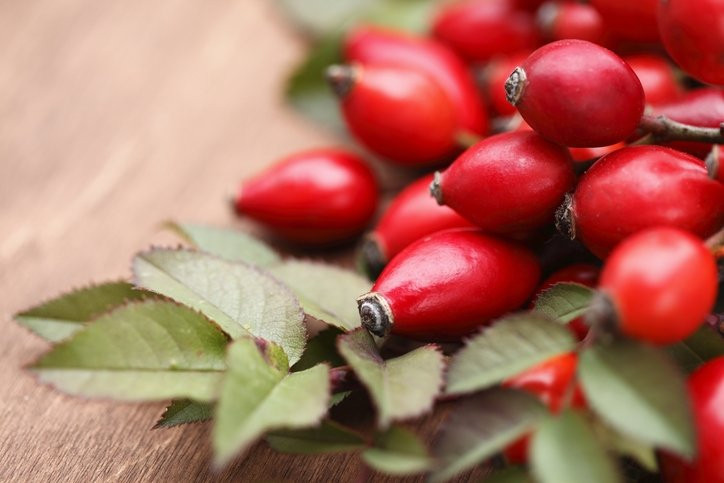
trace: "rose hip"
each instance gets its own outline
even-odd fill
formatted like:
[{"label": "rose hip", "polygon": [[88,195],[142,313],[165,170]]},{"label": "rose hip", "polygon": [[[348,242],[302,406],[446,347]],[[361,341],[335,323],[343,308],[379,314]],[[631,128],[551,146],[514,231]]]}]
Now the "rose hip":
[{"label": "rose hip", "polygon": [[447,95],[432,78],[419,71],[391,66],[365,65],[333,66],[328,69],[328,80],[341,100],[341,107],[348,127],[354,136],[369,149],[392,161],[405,166],[419,166],[433,164],[454,153],[456,148],[457,119],[455,109]]},{"label": "rose hip", "polygon": [[235,207],[238,213],[255,220],[286,239],[300,243],[325,244],[346,241],[360,233],[369,223],[375,212],[378,201],[378,190],[374,175],[361,158],[351,153],[338,149],[316,149],[302,152],[289,156],[256,176],[242,183],[241,189],[235,200]]},{"label": "rose hip", "polygon": [[448,206],[486,231],[498,233],[519,233],[534,230],[551,221],[555,210],[567,191],[571,189],[575,180],[571,159],[567,150],[530,131],[520,131],[496,135],[479,142],[460,155],[444,172],[437,176],[431,187],[431,191],[439,203]]},{"label": "rose hip", "polygon": [[469,0],[444,6],[433,22],[433,35],[464,57],[472,61],[486,61],[497,55],[511,54],[521,50],[530,50],[538,46],[538,33],[534,18],[529,12],[517,9],[516,2],[512,0]]},{"label": "rose hip", "polygon": [[670,64],[662,58],[654,55],[646,54],[625,57],[624,59],[634,71],[641,82],[644,91],[647,105],[655,105],[672,101],[678,98],[681,94],[682,90],[675,76],[672,68]]},{"label": "rose hip", "polygon": [[669,344],[682,340],[692,334],[701,324],[714,306],[718,281],[716,262],[713,255],[701,240],[682,230],[666,227],[660,227],[642,231],[628,238],[617,247],[606,262],[601,274],[599,289],[611,304],[615,320],[621,332],[631,337],[657,344]]},{"label": "rose hip", "polygon": [[719,0],[667,0],[659,2],[658,15],[658,23],[662,41],[667,51],[676,62],[686,71],[694,77],[704,82],[720,85],[724,85],[724,27],[722,20],[724,13],[724,4]]},{"label": "rose hip", "polygon": [[520,307],[532,294],[540,275],[538,260],[531,252],[516,244],[496,239],[473,229],[457,229],[439,232],[419,240],[400,252],[387,266],[377,280],[371,291],[357,299],[362,323],[370,332],[381,336],[391,333],[424,340],[454,340],[468,334],[492,320]]},{"label": "rose hip", "polygon": [[483,136],[489,129],[489,122],[481,96],[473,78],[466,65],[453,51],[443,44],[434,40],[376,27],[357,27],[347,34],[344,46],[345,59],[349,62],[355,62],[363,64],[393,65],[423,72],[433,79],[449,97],[455,108],[458,120],[458,129]]},{"label": "rose hip", "polygon": [[467,227],[473,227],[471,223],[448,207],[438,205],[429,193],[429,187],[434,175],[430,174],[419,179],[408,186],[394,198],[375,228],[365,239],[361,248],[360,254],[362,262],[368,273],[374,276],[378,275],[388,261],[413,242],[428,235],[447,229]]},{"label": "rose hip", "polygon": [[659,41],[659,35],[656,15],[658,0],[591,0],[591,4],[602,16],[608,30],[619,40],[638,42],[655,42]]},{"label": "rose hip", "polygon": [[595,8],[587,4],[564,1],[551,1],[542,5],[538,11],[538,22],[546,38],[550,40],[577,39],[584,40],[599,44],[604,44],[606,35],[606,29],[602,17]]},{"label": "rose hip", "polygon": [[545,45],[534,52],[511,75],[505,85],[509,102],[516,106],[527,123],[535,130],[549,139],[562,145],[576,147],[593,147],[610,145],[625,140],[635,132],[644,110],[644,93],[640,82],[629,66],[619,57],[611,51],[593,43],[581,40],[562,40]]},{"label": "rose hip", "polygon": [[702,161],[684,153],[660,146],[638,146],[624,148],[605,156],[595,163],[581,178],[568,207],[559,211],[559,225],[584,244],[590,250],[602,259],[623,239],[643,229],[662,225],[680,228],[703,238],[710,236],[720,229],[724,221],[724,185],[708,177],[706,167]]},{"label": "rose hip", "polygon": [[505,84],[511,72],[527,58],[530,52],[522,52],[505,57],[501,57],[491,60],[488,64],[485,69],[487,81],[485,84],[485,91],[491,107],[496,113],[502,116],[510,116],[516,113],[516,108],[508,102],[505,90]]}]

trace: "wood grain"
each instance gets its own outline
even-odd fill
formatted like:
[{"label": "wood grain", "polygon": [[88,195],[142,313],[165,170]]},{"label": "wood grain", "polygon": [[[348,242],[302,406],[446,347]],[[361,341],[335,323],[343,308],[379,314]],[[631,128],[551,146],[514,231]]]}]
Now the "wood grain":
[{"label": "wood grain", "polygon": [[[235,480],[342,481],[382,479],[364,469],[355,455],[316,458],[279,455],[260,444],[221,474],[210,471],[209,425],[188,426],[172,430],[150,430],[163,408],[160,404],[133,405],[69,398],[37,383],[22,367],[47,349],[48,345],[11,322],[12,313],[85,282],[128,277],[130,257],[150,244],[175,242],[169,235],[159,234],[159,223],[167,218],[232,225],[225,201],[240,179],[291,150],[333,143],[333,139],[283,106],[280,97],[284,76],[302,54],[304,46],[282,22],[269,0],[43,0],[0,2],[0,288],[0,310],[3,333],[0,342],[0,481],[228,481]],[[348,253],[336,253],[336,258],[350,262]]]}]

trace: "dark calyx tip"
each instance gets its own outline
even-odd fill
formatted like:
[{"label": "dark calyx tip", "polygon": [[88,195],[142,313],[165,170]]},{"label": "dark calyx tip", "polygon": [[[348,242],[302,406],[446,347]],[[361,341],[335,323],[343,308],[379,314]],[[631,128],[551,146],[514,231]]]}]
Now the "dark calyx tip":
[{"label": "dark calyx tip", "polygon": [[335,94],[341,99],[347,96],[352,89],[356,81],[358,69],[350,65],[330,65],[326,71],[326,79]]},{"label": "dark calyx tip", "polygon": [[393,324],[391,312],[389,306],[383,296],[374,292],[370,292],[357,299],[359,312],[362,325],[371,333],[379,337],[385,337],[390,331]]},{"label": "dark calyx tip", "polygon": [[438,205],[444,205],[444,201],[443,196],[441,184],[442,180],[441,179],[442,175],[438,170],[434,174],[433,180],[430,185],[429,190],[432,197],[437,201]]},{"label": "dark calyx tip", "polygon": [[522,67],[518,66],[510,75],[506,81],[504,86],[506,94],[506,99],[514,106],[516,106],[524,91],[527,77],[525,71]]},{"label": "dark calyx tip", "polygon": [[562,203],[556,210],[555,215],[555,226],[560,233],[572,240],[576,238],[575,223],[573,216],[573,211],[572,207],[573,199],[572,194],[566,194]]},{"label": "dark calyx tip", "polygon": [[381,245],[373,234],[368,234],[363,240],[358,251],[358,261],[359,265],[367,276],[373,280],[377,278],[387,263],[387,258],[383,252]]},{"label": "dark calyx tip", "polygon": [[715,144],[710,152],[707,156],[705,160],[707,170],[709,177],[713,179],[717,179],[720,168],[721,170],[720,161],[720,146]]},{"label": "dark calyx tip", "polygon": [[594,296],[591,301],[587,310],[584,315],[584,322],[591,327],[597,327],[599,333],[615,333],[618,329],[618,324],[615,307],[610,296],[603,292],[598,291]]}]

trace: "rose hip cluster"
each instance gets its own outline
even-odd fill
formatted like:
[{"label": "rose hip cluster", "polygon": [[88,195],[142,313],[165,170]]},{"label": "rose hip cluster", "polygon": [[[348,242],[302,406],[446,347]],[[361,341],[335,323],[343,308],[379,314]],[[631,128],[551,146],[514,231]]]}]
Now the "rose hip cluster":
[{"label": "rose hip cluster", "polygon": [[[724,180],[720,146],[724,126],[724,43],[724,6],[717,0],[592,0],[586,4],[564,1],[470,0],[444,6],[431,23],[429,37],[364,25],[353,28],[343,40],[343,62],[328,68],[327,77],[348,129],[357,142],[388,164],[428,171],[393,198],[371,231],[364,236],[359,252],[362,263],[376,281],[371,291],[357,299],[363,326],[378,336],[395,334],[421,340],[456,341],[509,312],[528,307],[540,292],[559,282],[575,282],[597,289],[589,312],[568,326],[582,340],[591,328],[660,345],[674,343],[692,335],[714,307],[718,283],[716,249],[724,222]],[[304,244],[329,245],[353,240],[372,223],[379,200],[374,174],[359,156],[340,149],[320,149],[294,155],[245,183],[235,201],[237,212],[259,222],[286,239]],[[576,355],[568,353],[505,383],[535,393],[555,411],[576,367]],[[723,481],[724,461],[720,444],[712,457],[707,432],[703,433],[701,458],[692,464],[669,459],[669,473],[699,478],[685,481]],[[540,259],[554,235],[553,226],[589,252],[588,263],[547,264]],[[713,379],[724,389],[724,367],[720,360],[691,379],[697,418],[710,423],[709,393],[697,386]],[[524,460],[526,444],[522,439],[507,452],[512,461]],[[576,404],[585,404],[576,391]]]}]

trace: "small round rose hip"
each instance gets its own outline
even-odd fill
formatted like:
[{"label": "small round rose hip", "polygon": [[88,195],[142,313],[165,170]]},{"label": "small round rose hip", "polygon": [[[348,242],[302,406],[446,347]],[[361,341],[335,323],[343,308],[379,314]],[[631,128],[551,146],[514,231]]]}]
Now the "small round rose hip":
[{"label": "small round rose hip", "polygon": [[437,163],[456,152],[457,119],[455,109],[447,95],[432,78],[420,71],[388,65],[351,65],[347,66],[331,66],[327,72],[328,80],[341,102],[342,111],[348,127],[354,136],[369,149],[392,161],[405,166],[421,166]]},{"label": "small round rose hip", "polygon": [[539,24],[545,36],[550,40],[577,39],[584,40],[599,44],[603,44],[606,38],[606,28],[602,18],[595,8],[587,4],[564,1],[549,1],[541,6],[537,14]]},{"label": "small round rose hip", "polygon": [[701,240],[684,231],[673,228],[661,227],[642,231],[628,238],[617,247],[606,262],[601,274],[599,288],[603,303],[611,308],[613,319],[622,333],[631,337],[657,344],[668,344],[680,341],[692,334],[703,322],[713,307],[716,296],[718,280],[716,262],[713,255]]},{"label": "small round rose hip", "polygon": [[505,234],[528,232],[536,229],[551,221],[556,208],[575,180],[571,159],[567,149],[553,143],[533,131],[519,131],[495,135],[479,142],[464,152],[443,172],[437,176],[431,187],[431,191],[439,203],[448,206],[486,231]]},{"label": "small round rose hip", "polygon": [[508,99],[519,111],[527,123],[535,130],[549,139],[562,145],[576,147],[591,147],[611,145],[626,139],[636,131],[644,109],[644,93],[640,82],[631,68],[619,57],[611,51],[593,43],[581,40],[562,40],[545,45],[534,52],[510,75],[505,87]]},{"label": "small round rose hip", "polygon": [[719,0],[663,0],[659,2],[658,17],[658,23],[662,41],[667,51],[676,62],[686,71],[694,77],[704,82],[719,85],[724,85],[724,25],[722,21],[724,17],[724,4]]},{"label": "small round rose hip", "polygon": [[347,34],[344,45],[344,55],[346,60],[351,63],[379,65],[393,65],[423,72],[433,79],[449,97],[456,111],[459,130],[479,135],[486,135],[489,129],[489,122],[479,90],[471,73],[461,58],[449,48],[436,40],[372,26],[361,26],[352,30]]},{"label": "small round rose hip", "polygon": [[604,258],[623,239],[643,229],[658,226],[669,226],[687,230],[704,239],[717,232],[724,223],[724,185],[708,176],[706,168],[702,161],[684,153],[660,146],[637,146],[624,148],[605,156],[595,163],[581,178],[571,198],[559,211],[557,215],[559,228],[578,239],[597,256]]},{"label": "small round rose hip", "polygon": [[680,97],[682,89],[677,80],[671,65],[665,60],[658,56],[647,54],[641,54],[623,58],[634,71],[641,82],[644,91],[647,105],[655,105],[672,101]]},{"label": "small round rose hip", "polygon": [[312,244],[327,244],[347,241],[365,229],[375,212],[378,201],[378,191],[375,177],[364,161],[354,154],[338,149],[316,149],[302,152],[286,157],[271,167],[243,183],[234,203],[237,213],[255,220],[283,238],[296,242]]},{"label": "small round rose hip", "polygon": [[433,35],[456,51],[462,56],[472,61],[486,61],[498,55],[512,54],[518,51],[534,49],[538,44],[538,31],[533,16],[527,11],[519,10],[514,0],[469,0],[444,6],[433,22]]},{"label": "small round rose hip", "polygon": [[424,340],[456,340],[498,317],[521,306],[532,294],[540,275],[540,268],[536,257],[523,247],[488,236],[475,229],[456,229],[439,232],[421,239],[404,249],[385,268],[370,292],[360,297],[358,303],[362,324],[371,332],[380,336],[391,333]]},{"label": "small round rose hip", "polygon": [[659,35],[656,15],[657,11],[657,6],[660,0],[590,0],[591,5],[602,15],[607,28],[618,40],[636,42],[655,42],[659,41]]},{"label": "small round rose hip", "polygon": [[442,230],[455,228],[472,227],[472,223],[468,221],[448,207],[438,205],[429,193],[429,187],[434,175],[430,174],[419,179],[408,186],[394,198],[374,229],[365,238],[360,250],[361,261],[367,272],[373,276],[378,275],[384,267],[392,258],[409,245],[419,239]]}]

